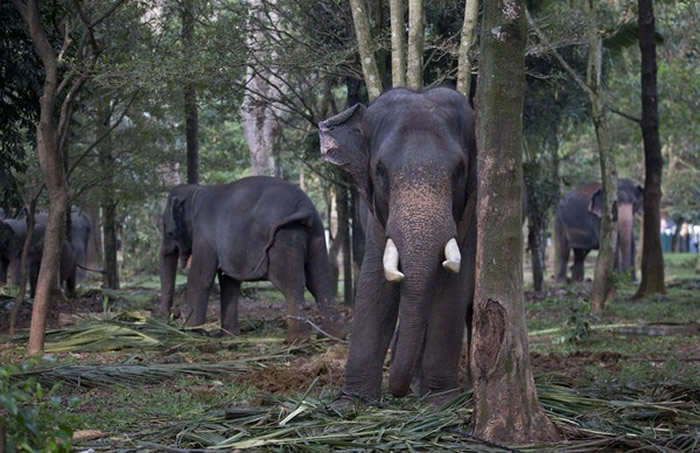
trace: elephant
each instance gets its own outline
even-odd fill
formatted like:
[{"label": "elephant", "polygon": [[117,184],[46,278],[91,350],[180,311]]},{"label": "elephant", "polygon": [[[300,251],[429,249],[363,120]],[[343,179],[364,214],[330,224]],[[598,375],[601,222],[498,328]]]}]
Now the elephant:
[{"label": "elephant", "polygon": [[[20,279],[20,256],[26,236],[27,228],[26,219],[21,218],[17,219],[8,219],[0,220],[0,283],[7,283],[7,271],[9,270],[14,284],[18,284]],[[43,243],[46,226],[45,218],[42,222],[39,215],[35,224],[27,256],[27,274],[30,285],[30,296],[34,298],[43,251]],[[70,243],[64,239],[59,264],[59,282],[65,282],[68,295],[75,295],[76,271],[77,267],[76,256]]]},{"label": "elephant", "polygon": [[470,338],[474,288],[476,245],[476,197],[477,181],[474,113],[466,98],[450,87],[436,87],[419,92],[404,88],[391,89],[367,106],[357,104],[319,124],[320,146],[323,158],[347,172],[366,205],[366,245],[357,288],[343,394],[349,399],[379,400],[384,362],[398,319],[397,341],[393,347],[388,381],[389,391],[399,398],[411,390],[414,376],[419,383],[413,390],[424,396],[438,393],[449,395],[458,390],[457,378],[465,324]]},{"label": "elephant", "polygon": [[[77,267],[76,281],[82,280],[84,274],[84,268],[86,264],[86,255],[92,229],[92,223],[86,212],[76,206],[72,206],[71,209],[70,235],[69,240]],[[48,219],[48,213],[44,211],[36,215],[36,224],[45,225]]]},{"label": "elephant", "polygon": [[0,283],[3,284],[7,283],[8,271],[13,283],[17,284],[19,281],[19,264],[20,256],[26,234],[26,223],[24,219],[10,219],[0,219]]},{"label": "elephant", "polygon": [[[556,281],[566,281],[567,267],[571,248],[574,253],[574,263],[572,269],[572,280],[581,282],[584,277],[584,261],[590,250],[599,248],[602,202],[602,185],[597,182],[589,182],[567,193],[558,204],[555,217],[555,241],[557,256]],[[633,180],[621,178],[618,182],[618,200],[617,205],[618,237],[616,253],[615,267],[618,272],[629,272],[635,279],[635,243],[633,231],[634,216],[643,209],[643,188]]]},{"label": "elephant", "polygon": [[345,337],[345,329],[337,312],[323,225],[320,217],[312,202],[302,190],[293,184],[277,178],[262,176],[252,176],[231,183],[206,186],[194,185],[180,185],[171,190],[163,215],[163,237],[161,247],[160,277],[161,283],[161,314],[166,315],[171,310],[178,257],[184,264],[192,257],[187,280],[186,300],[187,304],[186,325],[195,326],[204,324],[209,295],[216,274],[220,285],[221,327],[225,333],[239,334],[238,303],[241,281],[269,280],[285,297],[288,322],[287,342],[292,342],[308,337],[308,328],[303,319],[304,295],[305,286],[313,294],[323,318],[322,329],[333,336]]}]

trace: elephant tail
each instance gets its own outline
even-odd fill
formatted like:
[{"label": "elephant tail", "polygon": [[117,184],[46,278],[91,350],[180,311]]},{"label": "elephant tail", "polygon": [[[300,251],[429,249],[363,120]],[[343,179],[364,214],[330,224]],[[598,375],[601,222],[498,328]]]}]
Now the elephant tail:
[{"label": "elephant tail", "polygon": [[269,250],[273,244],[277,231],[284,226],[293,223],[298,223],[310,229],[314,224],[315,212],[304,210],[299,210],[288,216],[273,224],[269,231],[268,240],[263,248],[260,259],[257,265],[253,268],[252,273],[254,275],[260,271],[267,259]]}]

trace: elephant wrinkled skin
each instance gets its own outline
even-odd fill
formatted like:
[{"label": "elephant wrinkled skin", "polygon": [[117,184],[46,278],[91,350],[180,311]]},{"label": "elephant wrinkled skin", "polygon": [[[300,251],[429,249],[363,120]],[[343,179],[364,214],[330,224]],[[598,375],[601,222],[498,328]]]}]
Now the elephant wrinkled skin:
[{"label": "elephant wrinkled skin", "polygon": [[[602,188],[599,182],[589,182],[575,189],[565,195],[557,207],[555,218],[555,236],[557,255],[556,279],[561,282],[566,280],[567,267],[570,251],[574,250],[574,263],[572,269],[572,280],[581,282],[584,277],[584,261],[590,250],[599,248],[602,201]],[[642,211],[643,199],[643,188],[631,179],[618,179],[618,202],[617,206],[618,234],[615,267],[618,272],[630,272],[633,278],[635,277],[634,263],[635,259],[635,243],[633,231],[634,215]]]},{"label": "elephant wrinkled skin", "polygon": [[476,146],[474,132],[474,114],[467,100],[453,89],[441,87],[419,92],[401,88],[388,91],[366,108],[361,103],[319,124],[323,158],[347,171],[366,202],[366,248],[357,289],[349,355],[345,375],[345,394],[379,399],[384,359],[398,318],[398,340],[394,347],[388,386],[393,395],[402,396],[408,393],[414,377],[419,377],[418,393],[425,394],[457,390],[458,365],[465,323],[470,333],[474,282],[476,239]]},{"label": "elephant wrinkled skin", "polygon": [[335,309],[335,301],[322,221],[312,202],[304,192],[295,185],[276,178],[255,175],[232,183],[207,186],[181,185],[171,190],[163,216],[163,234],[160,269],[161,287],[161,315],[167,315],[172,305],[178,257],[185,263],[191,255],[191,264],[187,281],[187,324],[191,326],[202,325],[205,321],[208,301],[215,274],[220,284],[221,326],[227,333],[238,334],[238,298],[242,281],[270,280],[283,294],[286,301],[289,331],[286,338],[289,342],[306,337],[308,332],[303,313],[305,286],[313,293],[323,318],[323,330],[335,336],[345,337],[345,329]]}]

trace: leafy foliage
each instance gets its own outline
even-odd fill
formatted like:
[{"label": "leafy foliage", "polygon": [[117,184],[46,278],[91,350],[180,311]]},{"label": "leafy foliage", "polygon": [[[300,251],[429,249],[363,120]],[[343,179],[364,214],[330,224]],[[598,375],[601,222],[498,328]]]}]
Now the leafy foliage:
[{"label": "leafy foliage", "polygon": [[17,375],[27,370],[30,365],[25,364],[21,366],[0,366],[0,412],[2,416],[0,423],[4,429],[7,436],[7,443],[6,448],[9,453],[20,452],[47,452],[66,453],[71,451],[71,440],[73,431],[70,426],[70,417],[61,416],[65,409],[63,399],[55,395],[59,385],[54,385],[47,393],[42,386],[34,377],[16,379]]},{"label": "leafy foliage", "polygon": [[3,2],[0,6],[0,16],[4,17],[0,24],[0,79],[4,80],[0,88],[0,125],[0,189],[0,208],[8,212],[10,208],[22,205],[22,179],[20,175],[26,170],[25,153],[34,136],[34,122],[38,116],[43,70],[37,57],[23,21],[11,2]]}]

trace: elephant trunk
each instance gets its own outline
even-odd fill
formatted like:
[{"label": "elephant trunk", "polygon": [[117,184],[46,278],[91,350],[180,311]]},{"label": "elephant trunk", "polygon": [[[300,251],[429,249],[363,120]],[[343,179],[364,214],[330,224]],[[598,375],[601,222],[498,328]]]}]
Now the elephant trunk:
[{"label": "elephant trunk", "polygon": [[620,255],[620,267],[619,271],[626,272],[633,268],[634,264],[634,245],[633,230],[634,216],[632,203],[623,203],[619,205],[618,212],[618,236]]},{"label": "elephant trunk", "polygon": [[400,282],[399,325],[399,335],[390,369],[389,380],[389,390],[396,396],[403,396],[408,393],[413,376],[417,368],[430,318],[432,299],[437,272],[459,272],[461,258],[456,239],[456,226],[452,218],[450,199],[445,200],[435,193],[429,203],[421,203],[419,207],[412,203],[403,203],[399,209],[394,209],[387,223],[387,234],[388,238],[384,253],[385,275],[389,281]]}]

